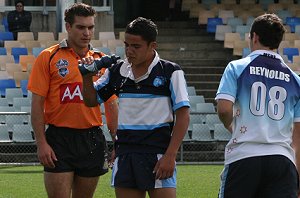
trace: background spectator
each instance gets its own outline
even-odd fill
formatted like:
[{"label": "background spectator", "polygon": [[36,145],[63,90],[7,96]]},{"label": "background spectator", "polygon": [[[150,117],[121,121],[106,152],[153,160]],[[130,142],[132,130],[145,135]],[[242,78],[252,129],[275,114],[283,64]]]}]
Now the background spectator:
[{"label": "background spectator", "polygon": [[20,32],[30,32],[30,27],[32,19],[32,16],[30,11],[25,11],[24,8],[24,2],[22,1],[16,1],[15,6],[16,10],[12,11],[11,10],[8,14],[7,20],[8,18],[8,27],[10,32],[13,32],[14,36],[14,39],[17,40],[17,33]]}]

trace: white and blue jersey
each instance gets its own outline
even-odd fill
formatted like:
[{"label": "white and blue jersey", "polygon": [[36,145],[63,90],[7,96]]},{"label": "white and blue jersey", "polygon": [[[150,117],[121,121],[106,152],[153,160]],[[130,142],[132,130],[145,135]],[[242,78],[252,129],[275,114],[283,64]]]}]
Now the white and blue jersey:
[{"label": "white and blue jersey", "polygon": [[234,104],[233,135],[226,147],[225,154],[225,164],[229,164],[238,160],[248,157],[279,154],[288,157],[291,161],[295,163],[294,156],[294,152],[291,146],[291,142],[293,122],[300,122],[300,79],[284,62],[280,55],[270,51],[260,50],[256,50],[246,57],[242,59],[230,62],[227,66],[222,77],[217,93],[216,100],[221,99],[232,101]]},{"label": "white and blue jersey", "polygon": [[133,152],[164,153],[169,144],[171,136],[174,119],[174,112],[181,107],[190,107],[184,74],[179,65],[159,58],[157,53],[146,74],[136,79],[134,78],[130,64],[125,60],[124,62],[117,64],[106,70],[105,74],[93,85],[97,91],[99,104],[109,98],[113,94],[117,94],[119,98],[119,108],[118,127],[116,145],[116,151],[118,155],[124,152]]}]

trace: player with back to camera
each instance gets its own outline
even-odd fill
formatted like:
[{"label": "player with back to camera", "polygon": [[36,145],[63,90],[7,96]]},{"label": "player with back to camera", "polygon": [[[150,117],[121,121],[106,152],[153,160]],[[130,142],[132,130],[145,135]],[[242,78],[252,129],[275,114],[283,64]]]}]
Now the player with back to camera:
[{"label": "player with back to camera", "polygon": [[227,66],[223,74],[216,96],[218,114],[225,127],[232,133],[232,137],[226,146],[225,151],[225,166],[221,176],[221,184],[218,198],[296,198],[298,191],[298,176],[296,167],[300,168],[300,80],[299,76],[290,69],[284,62],[282,58],[278,53],[274,52],[279,46],[285,32],[285,29],[280,18],[274,14],[263,14],[255,19],[250,30],[250,46],[251,52],[247,57],[237,60],[231,61]]}]

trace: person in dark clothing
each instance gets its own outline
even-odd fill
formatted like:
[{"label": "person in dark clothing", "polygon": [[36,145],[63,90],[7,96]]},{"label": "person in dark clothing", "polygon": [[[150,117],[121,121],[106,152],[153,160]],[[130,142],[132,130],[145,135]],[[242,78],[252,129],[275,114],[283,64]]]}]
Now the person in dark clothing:
[{"label": "person in dark clothing", "polygon": [[8,14],[7,21],[8,19],[8,28],[10,32],[13,32],[14,38],[16,41],[18,32],[30,32],[30,27],[32,19],[32,15],[30,11],[25,11],[24,8],[24,2],[22,1],[16,1],[15,6],[16,10],[12,11],[11,10]]}]

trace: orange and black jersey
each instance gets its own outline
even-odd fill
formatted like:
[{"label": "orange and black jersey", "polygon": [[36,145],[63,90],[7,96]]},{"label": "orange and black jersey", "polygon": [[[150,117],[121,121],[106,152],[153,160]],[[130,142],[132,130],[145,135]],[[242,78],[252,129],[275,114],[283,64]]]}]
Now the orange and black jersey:
[{"label": "orange and black jersey", "polygon": [[[28,85],[28,89],[35,94],[45,97],[45,104],[44,108],[45,114],[45,122],[60,127],[79,128],[77,129],[89,128],[93,126],[99,126],[103,125],[99,106],[93,107],[91,108],[84,105],[81,89],[82,91],[82,78],[78,68],[78,62],[81,58],[73,49],[68,47],[65,39],[61,43],[46,49],[38,56],[33,66]],[[85,57],[92,56],[98,58],[104,55],[102,52],[91,49],[86,53]],[[116,99],[114,95],[109,101]]]}]

